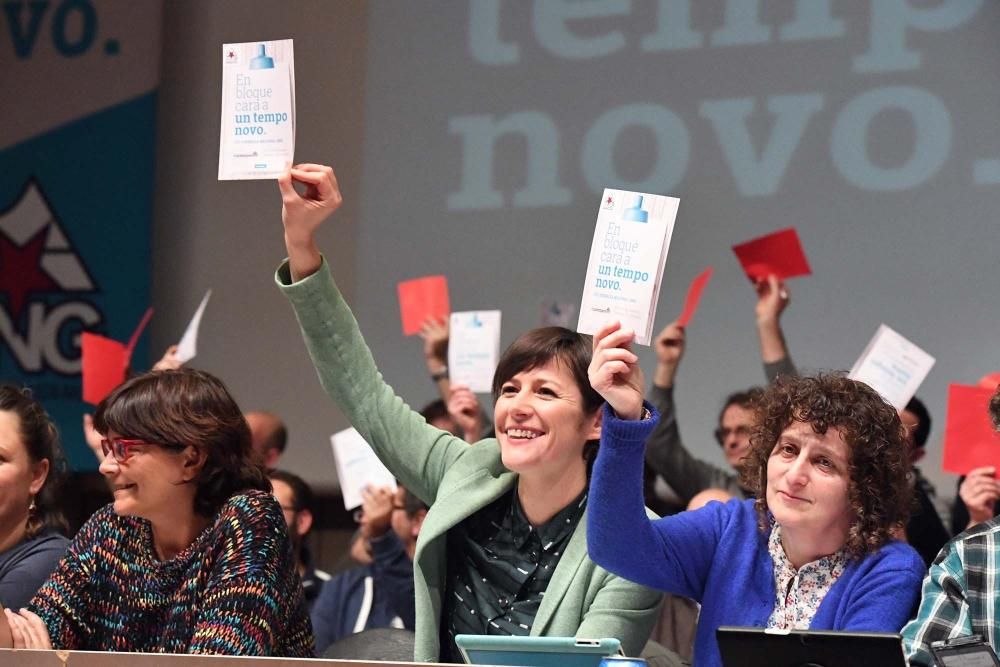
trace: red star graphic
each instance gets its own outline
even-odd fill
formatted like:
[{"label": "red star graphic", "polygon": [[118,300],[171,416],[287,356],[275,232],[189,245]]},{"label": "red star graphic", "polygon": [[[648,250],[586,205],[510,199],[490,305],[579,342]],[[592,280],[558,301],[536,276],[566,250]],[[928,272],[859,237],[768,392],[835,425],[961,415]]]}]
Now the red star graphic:
[{"label": "red star graphic", "polygon": [[613,202],[613,198],[610,196],[607,197],[606,203],[609,205]]},{"label": "red star graphic", "polygon": [[231,49],[228,53],[228,57],[230,60],[235,59],[236,55],[234,51],[232,50]]},{"label": "red star graphic", "polygon": [[52,291],[60,289],[57,284],[41,269],[40,262],[47,231],[43,229],[20,248],[0,233],[0,293],[6,293],[13,318],[18,318],[25,304],[27,296],[33,292]]}]

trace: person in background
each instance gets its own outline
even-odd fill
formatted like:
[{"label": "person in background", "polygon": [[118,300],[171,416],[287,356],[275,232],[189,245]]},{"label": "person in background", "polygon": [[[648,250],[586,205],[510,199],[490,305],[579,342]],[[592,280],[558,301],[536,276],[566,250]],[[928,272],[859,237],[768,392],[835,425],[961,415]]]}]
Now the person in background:
[{"label": "person in background", "polygon": [[151,371],[124,382],[97,406],[93,426],[101,434],[104,457],[100,469],[113,491],[114,502],[94,514],[78,532],[55,571],[21,613],[6,609],[15,648],[186,653],[305,657],[313,654],[312,632],[284,518],[262,468],[252,455],[248,424],[225,386],[213,375],[193,369]]},{"label": "person in background", "polygon": [[[997,614],[997,587],[1000,580],[1000,519],[991,518],[970,528],[945,545],[933,563],[923,583],[920,605],[915,618],[906,625],[902,632],[904,649],[909,665],[916,667],[934,667],[938,664],[929,649],[936,642],[978,634],[996,650],[1000,649],[1000,618]],[[1000,386],[989,403],[988,409],[995,428],[1000,429]]]},{"label": "person in background", "polygon": [[[718,497],[719,489],[736,498],[749,498],[749,492],[740,483],[741,460],[749,453],[754,403],[763,391],[756,387],[730,394],[723,403],[714,436],[728,463],[728,468],[723,468],[694,457],[682,443],[676,415],[674,392],[676,374],[686,346],[685,330],[674,322],[663,328],[654,343],[657,359],[649,400],[660,413],[660,421],[650,436],[646,450],[646,460],[650,467],[663,478],[685,506],[700,506],[710,497]],[[769,382],[781,375],[797,375],[788,353],[779,319],[791,299],[787,287],[773,275],[757,283],[756,323],[765,373]],[[702,499],[698,496],[707,490],[710,494]]]},{"label": "person in background", "polygon": [[313,525],[315,498],[311,488],[301,477],[286,471],[273,469],[268,471],[268,477],[271,481],[272,491],[282,510],[288,529],[293,551],[293,556],[297,566],[307,604],[311,609],[325,582],[330,579],[330,574],[313,566],[306,542]]},{"label": "person in background", "polygon": [[911,517],[906,526],[905,532],[907,541],[915,548],[924,560],[926,566],[930,567],[940,550],[950,540],[950,535],[939,515],[935,504],[936,492],[933,486],[916,465],[926,454],[925,446],[931,429],[931,416],[923,402],[914,396],[900,413],[900,418],[906,430],[910,454],[911,472],[915,504]]},{"label": "person in background", "polygon": [[601,448],[594,468],[588,538],[591,557],[606,570],[648,586],[694,599],[702,605],[694,652],[695,665],[721,665],[715,632],[721,625],[766,627],[778,630],[815,629],[898,632],[911,614],[925,568],[914,548],[893,538],[908,516],[911,500],[908,445],[897,411],[865,384],[832,374],[812,377],[783,376],[770,386],[757,404],[750,449],[742,464],[744,484],[757,499],[710,502],[703,508],[652,521],[644,513],[642,494],[643,437]]},{"label": "person in background", "polygon": [[450,395],[450,387],[449,370],[447,365],[449,336],[449,322],[447,317],[439,318],[429,317],[421,326],[419,334],[423,342],[423,355],[429,376],[434,381],[442,401],[447,402]]},{"label": "person in background", "polygon": [[[445,403],[442,399],[435,399],[424,406],[420,411],[421,415],[429,425],[456,436],[460,436],[461,431]],[[351,560],[360,565],[370,565],[373,561],[373,548],[368,542],[365,524],[361,522],[361,526],[352,537],[349,553]]]},{"label": "person in background", "polygon": [[245,417],[250,429],[251,435],[252,449],[260,459],[266,470],[276,469],[280,458],[285,451],[288,439],[288,431],[283,421],[276,415],[270,412],[262,411],[246,412]]},{"label": "person in background", "polygon": [[418,535],[428,508],[425,504],[400,485],[394,490],[389,487],[364,490],[361,520],[362,532],[371,551],[372,562],[336,575],[324,587],[311,612],[317,652],[321,654],[332,644],[348,635],[372,628],[397,627],[412,630],[415,622],[413,568],[413,558]]},{"label": "person in background", "polygon": [[29,390],[9,385],[0,385],[0,606],[19,609],[27,605],[30,599],[48,578],[65,552],[69,542],[63,534],[67,530],[66,522],[58,508],[58,492],[65,473],[65,462],[56,428],[42,406],[32,398]]},{"label": "person in background", "polygon": [[493,433],[487,426],[487,419],[478,398],[466,385],[450,383],[447,364],[449,337],[449,324],[447,318],[428,318],[423,324],[419,333],[424,342],[423,350],[424,358],[430,377],[435,383],[443,402],[457,429],[447,429],[472,444],[485,437],[492,437]]}]

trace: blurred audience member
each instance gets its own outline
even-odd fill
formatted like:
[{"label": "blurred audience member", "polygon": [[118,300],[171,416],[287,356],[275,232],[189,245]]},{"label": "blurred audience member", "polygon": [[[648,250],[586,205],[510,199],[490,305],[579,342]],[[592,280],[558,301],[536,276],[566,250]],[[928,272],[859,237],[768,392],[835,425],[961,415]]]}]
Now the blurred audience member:
[{"label": "blurred audience member", "polygon": [[250,428],[252,441],[252,449],[259,457],[265,468],[269,470],[276,468],[279,460],[286,448],[288,436],[287,428],[282,420],[275,414],[263,411],[255,411],[244,414]]},{"label": "blurred audience member", "polygon": [[325,584],[311,611],[311,615],[317,650],[320,654],[330,645],[347,635],[373,628],[386,627],[414,628],[414,589],[412,561],[420,528],[428,507],[400,485],[395,491],[390,488],[365,489],[361,517],[361,530],[364,543],[369,547],[372,562],[336,575]]},{"label": "blurred audience member", "polygon": [[315,498],[310,486],[300,477],[284,470],[270,470],[267,475],[271,481],[273,493],[280,505],[287,524],[295,561],[301,579],[306,601],[311,609],[325,582],[330,579],[330,574],[313,567],[306,540],[312,528],[314,515]]},{"label": "blurred audience member", "polygon": [[59,487],[65,472],[65,464],[56,428],[42,406],[32,398],[28,390],[3,384],[0,388],[0,606],[18,609],[24,607],[53,571],[66,550],[69,541],[62,535],[66,530],[66,523],[57,506]]}]

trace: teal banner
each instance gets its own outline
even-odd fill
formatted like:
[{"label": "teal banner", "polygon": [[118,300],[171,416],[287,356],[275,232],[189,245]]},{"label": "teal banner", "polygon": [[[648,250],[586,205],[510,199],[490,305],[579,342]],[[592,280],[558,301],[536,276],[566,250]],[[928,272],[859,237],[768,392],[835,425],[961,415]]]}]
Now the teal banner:
[{"label": "teal banner", "polygon": [[[95,469],[97,463],[82,439],[81,416],[94,408],[82,403],[80,333],[87,330],[126,342],[150,302],[152,210],[156,99],[161,9],[158,2],[35,2],[4,2],[2,15],[9,39],[0,41],[4,74],[0,87],[10,124],[0,132],[0,381],[29,386],[58,423],[72,468]],[[149,353],[141,340],[132,363],[146,369]]]}]

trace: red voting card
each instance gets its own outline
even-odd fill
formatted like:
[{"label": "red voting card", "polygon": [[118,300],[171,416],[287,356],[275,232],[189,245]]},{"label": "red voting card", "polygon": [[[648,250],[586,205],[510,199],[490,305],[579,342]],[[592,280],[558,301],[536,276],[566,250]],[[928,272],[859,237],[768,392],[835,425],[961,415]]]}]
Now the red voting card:
[{"label": "red voting card", "polygon": [[798,234],[794,228],[788,228],[733,246],[733,250],[747,275],[753,283],[766,278],[772,273],[782,280],[793,277],[811,274],[811,270],[803,250]]},{"label": "red voting card", "polygon": [[403,333],[407,336],[418,333],[423,323],[429,318],[443,318],[447,319],[450,314],[450,307],[447,282],[445,276],[435,275],[405,281],[398,283],[398,292]]},{"label": "red voting card", "polygon": [[96,405],[124,381],[133,351],[141,334],[153,313],[153,308],[148,308],[127,345],[100,335],[87,332],[81,334],[83,397],[84,402]]},{"label": "red voting card", "polygon": [[988,410],[988,404],[994,392],[993,388],[988,388],[951,384],[948,390],[948,403],[944,439],[943,470],[958,474],[966,474],[972,469],[985,466],[994,466],[1000,469],[1000,436],[994,429]]},{"label": "red voting card", "polygon": [[124,344],[105,337],[87,332],[81,334],[82,348],[83,401],[96,405],[116,387],[124,381],[128,362],[127,348]]},{"label": "red voting card", "polygon": [[694,314],[699,304],[704,289],[708,283],[713,273],[713,267],[708,267],[704,271],[694,278],[690,285],[682,312],[677,320],[677,324],[681,327],[686,327]]}]

